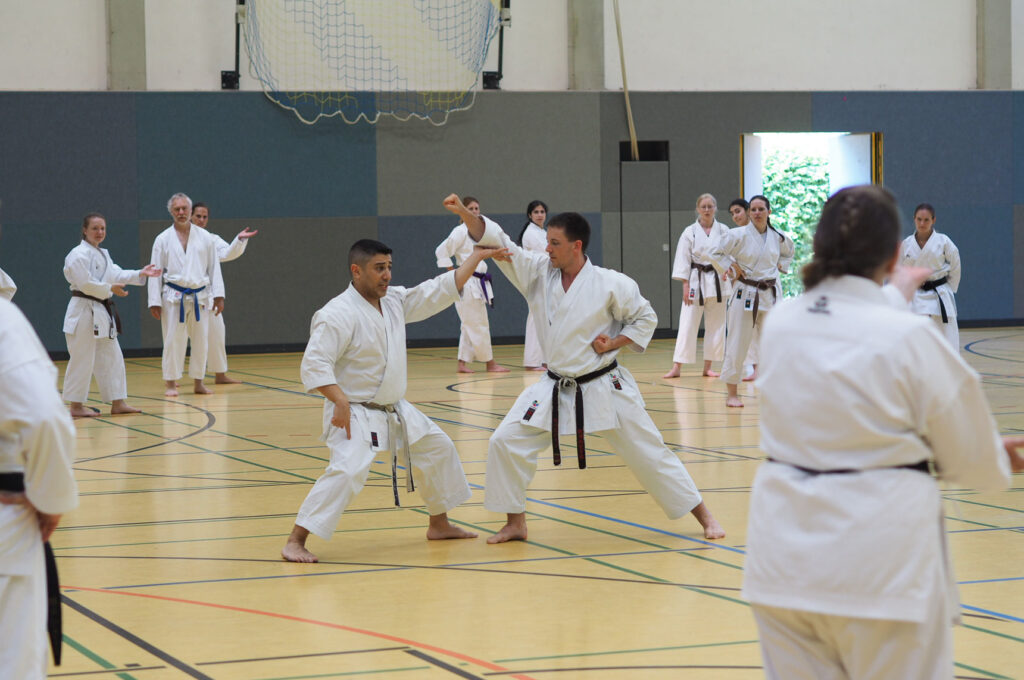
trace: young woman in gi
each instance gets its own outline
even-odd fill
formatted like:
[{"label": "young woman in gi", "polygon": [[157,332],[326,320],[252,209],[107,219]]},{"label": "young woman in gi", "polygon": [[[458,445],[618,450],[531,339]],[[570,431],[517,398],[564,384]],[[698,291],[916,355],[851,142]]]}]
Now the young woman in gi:
[{"label": "young woman in gi", "polygon": [[[978,376],[945,341],[932,322],[909,312],[907,303],[929,269],[895,268],[899,260],[900,213],[890,192],[871,185],[842,189],[825,203],[815,237],[813,260],[802,270],[806,293],[780,303],[765,322],[761,350],[761,446],[769,460],[759,468],[752,488],[743,594],[751,603],[759,631],[766,676],[773,679],[866,678],[893,680],[954,677],[951,625],[960,615],[955,582],[947,550],[938,478],[959,487],[1000,489],[1009,486],[1011,470],[1024,470],[1023,437],[1000,438]],[[887,277],[896,285],[881,287]]]},{"label": "young woman in gi", "polygon": [[901,263],[906,266],[927,267],[933,272],[915,294],[910,306],[915,313],[930,316],[951,345],[958,350],[960,346],[957,319],[957,313],[954,295],[958,288],[961,276],[961,265],[958,249],[948,236],[935,231],[935,210],[930,204],[922,203],[914,211],[915,233],[902,242],[900,250]]},{"label": "young woman in gi", "polygon": [[[546,251],[547,243],[545,224],[548,212],[548,208],[544,202],[539,200],[529,202],[526,212],[528,220],[524,225],[517,240],[518,244],[528,251],[542,253]],[[531,311],[527,316],[524,344],[524,358],[523,365],[528,370],[537,371],[546,370],[546,363],[536,330],[536,320]]]},{"label": "young woman in gi", "polygon": [[705,326],[703,352],[704,360],[703,377],[720,377],[711,368],[713,361],[720,361],[724,358],[726,325],[726,309],[731,289],[724,277],[716,271],[707,254],[713,243],[729,232],[729,228],[716,220],[717,202],[713,195],[706,193],[698,197],[696,205],[697,220],[682,232],[677,245],[672,274],[673,279],[682,281],[682,301],[672,369],[662,377],[667,379],[679,377],[682,364],[693,364],[696,360],[696,342],[702,316]]},{"label": "young woman in gi", "polygon": [[126,376],[122,352],[117,339],[121,327],[111,296],[127,297],[126,285],[145,285],[145,277],[159,277],[162,270],[152,263],[140,270],[123,270],[113,262],[107,250],[99,247],[106,237],[106,220],[100,213],[88,213],[83,220],[82,241],[66,257],[63,271],[72,295],[67,308],[63,326],[70,358],[64,377],[63,399],[70,403],[70,414],[75,417],[95,417],[99,412],[83,405],[88,397],[91,378],[95,374],[102,401],[111,403],[111,415],[140,412],[126,402]]}]

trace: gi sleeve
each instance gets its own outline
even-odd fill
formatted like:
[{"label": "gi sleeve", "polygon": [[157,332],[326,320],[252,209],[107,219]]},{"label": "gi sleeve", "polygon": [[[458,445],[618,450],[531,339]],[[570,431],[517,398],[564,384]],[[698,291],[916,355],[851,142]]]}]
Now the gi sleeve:
[{"label": "gi sleeve", "polygon": [[440,243],[435,250],[435,256],[438,267],[443,268],[451,267],[453,263],[453,257],[455,253],[454,239],[457,227],[449,235],[449,236]]},{"label": "gi sleeve", "polygon": [[713,242],[708,249],[707,255],[711,263],[715,268],[719,275],[723,275],[733,264],[735,253],[739,246],[741,241],[741,233],[744,228],[731,229]]},{"label": "gi sleeve", "polygon": [[958,249],[954,243],[947,237],[944,248],[944,256],[949,268],[947,275],[948,280],[948,284],[953,292],[957,292],[961,276],[961,262]]},{"label": "gi sleeve", "polygon": [[335,367],[352,341],[353,331],[350,318],[340,314],[331,314],[323,309],[314,314],[311,324],[310,337],[303,355],[300,366],[301,380],[306,391],[312,393],[319,387],[338,384]]},{"label": "gi sleeve", "polygon": [[76,248],[69,253],[65,260],[64,273],[65,278],[73,288],[93,297],[104,299],[111,297],[111,284],[93,279],[89,267],[89,259]]},{"label": "gi sleeve", "polygon": [[781,273],[788,273],[795,255],[795,245],[793,240],[789,234],[780,232],[782,239],[780,246],[780,255],[777,267]]},{"label": "gi sleeve", "polygon": [[527,251],[515,243],[502,229],[497,223],[485,217],[481,216],[485,223],[485,232],[478,245],[489,247],[498,247],[507,248],[511,254],[511,262],[496,261],[498,267],[516,289],[528,299],[530,287],[534,281],[545,276],[550,267],[550,259],[546,253],[538,253]]},{"label": "gi sleeve", "polygon": [[693,249],[693,239],[692,230],[688,226],[680,236],[677,246],[673,265],[672,276],[673,280],[685,281],[689,280],[691,272],[692,257]]},{"label": "gi sleeve", "polygon": [[650,303],[641,295],[638,285],[630,278],[614,271],[616,282],[612,289],[611,313],[613,318],[624,326],[619,334],[625,335],[632,341],[629,346],[634,352],[644,352],[652,337],[657,326],[657,315]]},{"label": "gi sleeve", "polygon": [[393,288],[393,292],[401,296],[403,311],[406,323],[411,323],[428,318],[442,311],[461,298],[455,280],[455,271],[448,271],[436,277],[427,280],[412,288]]},{"label": "gi sleeve", "polygon": [[107,278],[114,283],[125,285],[146,285],[145,277],[141,275],[140,270],[124,270],[111,260],[108,250],[102,250],[107,262]]},{"label": "gi sleeve", "polygon": [[154,242],[150,262],[156,264],[162,271],[160,276],[148,278],[147,289],[148,307],[160,307],[162,303],[162,291],[164,278],[167,276],[167,260],[163,240],[159,234]]},{"label": "gi sleeve", "polygon": [[244,253],[248,243],[248,239],[240,239],[236,236],[230,244],[218,235],[211,233],[215,241],[216,245],[217,256],[220,262],[227,262],[232,261],[238,258]]},{"label": "gi sleeve", "polygon": [[207,274],[211,283],[211,297],[216,298],[225,296],[225,288],[215,239],[220,238],[211,235],[209,239],[208,252]]}]

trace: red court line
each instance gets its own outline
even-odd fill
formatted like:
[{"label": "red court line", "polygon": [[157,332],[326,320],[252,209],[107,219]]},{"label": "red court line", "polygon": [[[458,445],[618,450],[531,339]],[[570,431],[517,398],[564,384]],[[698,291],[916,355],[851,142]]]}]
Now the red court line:
[{"label": "red court line", "polygon": [[[511,672],[507,668],[454,651],[384,633],[329,622],[310,619],[283,614],[240,607],[157,595],[74,586],[61,584],[61,589],[138,597],[170,602],[188,604],[259,615],[286,620],[310,624],[347,631],[382,639],[433,652],[471,663],[491,671],[506,673]],[[509,676],[520,680],[536,680],[530,676],[518,674]]]}]

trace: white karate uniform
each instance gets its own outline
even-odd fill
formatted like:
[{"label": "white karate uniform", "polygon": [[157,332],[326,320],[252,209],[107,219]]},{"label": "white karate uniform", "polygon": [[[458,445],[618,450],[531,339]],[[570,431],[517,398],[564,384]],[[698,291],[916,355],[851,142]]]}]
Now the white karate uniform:
[{"label": "white karate uniform", "polygon": [[[204,379],[207,361],[209,318],[214,315],[210,308],[215,297],[224,297],[224,287],[215,240],[209,232],[191,224],[186,250],[183,250],[173,224],[158,235],[154,242],[151,261],[163,270],[162,276],[150,278],[148,285],[148,306],[162,306],[161,321],[163,337],[162,372],[164,381],[177,380],[182,376],[187,345],[191,340],[191,355],[188,375],[194,379]],[[170,282],[185,288],[195,289],[202,288],[200,292],[182,299],[182,294],[164,283]],[[184,323],[179,322],[182,306],[184,310]],[[196,319],[196,300],[201,311]]]},{"label": "white karate uniform", "polygon": [[[127,395],[125,367],[114,321],[100,302],[74,296],[69,300],[63,326],[70,357],[64,377],[63,400],[79,403],[87,401],[92,374],[95,374],[102,401],[109,402],[124,399]],[[124,270],[114,263],[106,249],[95,247],[83,239],[66,257],[63,272],[72,292],[77,291],[103,300],[112,298],[112,284],[145,286],[145,281],[139,270]]]},{"label": "white karate uniform", "polygon": [[[672,274],[674,280],[689,282],[689,296],[681,305],[677,337],[673,359],[674,363],[689,364],[696,362],[696,340],[703,315],[705,327],[703,355],[705,360],[720,361],[724,356],[726,329],[725,318],[731,287],[716,271],[702,272],[692,266],[712,264],[707,254],[712,243],[730,231],[724,224],[714,221],[708,234],[697,221],[687,227],[680,236],[676,250]],[[722,298],[719,303],[717,291],[721,291]],[[705,301],[701,305],[701,292]]]},{"label": "white karate uniform", "polygon": [[[466,284],[461,298],[455,305],[461,324],[458,357],[460,361],[470,362],[474,361],[487,362],[493,359],[487,309],[487,305],[493,301],[493,291],[489,282],[475,276]],[[437,266],[444,268],[451,267],[453,257],[457,267],[470,256],[474,245],[465,225],[460,223],[435,250]],[[476,267],[476,273],[487,274],[487,265],[482,260]]]},{"label": "white karate uniform", "polygon": [[[590,344],[601,332],[612,338],[621,334],[630,338],[633,351],[644,352],[658,323],[656,314],[633,280],[616,271],[594,266],[588,259],[567,292],[563,289],[560,270],[553,267],[547,255],[528,252],[516,245],[494,222],[484,217],[486,230],[480,244],[510,248],[513,261],[496,264],[526,299],[533,314],[542,321],[536,325],[549,370],[566,377],[582,376],[611,364],[619,350],[597,354]],[[701,502],[700,494],[682,462],[667,447],[645,408],[637,384],[628,370],[621,366],[582,385],[585,433],[600,432],[670,519],[684,516]],[[526,509],[526,489],[536,470],[538,454],[551,444],[551,415],[554,380],[546,374],[540,380],[523,391],[490,440],[486,471],[485,507],[492,512],[521,513]],[[559,391],[559,434],[575,433],[575,390],[567,389]],[[572,461],[575,452],[564,446],[564,459]]]},{"label": "white karate uniform", "polygon": [[[324,474],[317,480],[298,513],[296,524],[325,539],[331,536],[345,508],[364,485],[377,451],[391,451],[387,413],[360,405],[367,402],[394,406],[406,428],[415,483],[430,515],[446,513],[472,496],[455,448],[449,437],[433,422],[404,399],[407,382],[405,325],[435,315],[459,298],[453,271],[409,288],[390,286],[379,311],[351,285],[317,312],[313,317],[309,340],[301,364],[301,380],[309,393],[322,386],[338,384],[351,403],[350,440],[345,432],[330,423],[335,405],[325,399],[322,438],[331,450],[330,461]],[[401,441],[395,444],[401,452]]]},{"label": "white karate uniform", "polygon": [[7,273],[0,269],[0,298],[3,298],[7,300],[12,300],[16,292],[17,287],[14,281]]},{"label": "white karate uniform", "polygon": [[768,228],[762,235],[752,223],[732,229],[711,244],[707,256],[721,274],[734,262],[739,265],[746,279],[758,281],[775,279],[774,290],[762,290],[735,280],[727,311],[727,334],[725,354],[720,379],[729,384],[738,384],[744,376],[743,367],[755,329],[753,317],[753,304],[756,296],[759,300],[757,326],[762,325],[772,307],[782,299],[780,273],[787,273],[795,253],[793,241],[789,236]]},{"label": "white karate uniform", "polygon": [[[527,317],[524,340],[524,355],[523,366],[528,367],[540,367],[546,363],[536,329],[536,319],[531,310]],[[546,230],[531,222],[523,233],[522,242],[523,249],[529,252],[545,254],[547,246]]]},{"label": "white karate uniform", "polygon": [[[759,468],[752,490],[743,593],[754,605],[761,631],[766,670],[770,678],[870,678],[953,677],[950,623],[959,616],[955,582],[946,549],[939,488],[931,476],[920,471],[890,468],[933,459],[943,480],[969,488],[1005,488],[1010,482],[1009,464],[977,374],[945,343],[931,322],[892,305],[876,283],[858,276],[829,278],[800,297],[782,302],[765,323],[758,383],[762,398],[761,447],[772,460]],[[793,465],[815,470],[856,469],[864,472],[811,475]]]},{"label": "white karate uniform", "polygon": [[[223,313],[215,316],[212,311],[209,318],[208,333],[208,349],[207,364],[209,372],[216,373],[226,373],[228,369],[226,346],[226,333]],[[248,243],[248,239],[240,239],[236,236],[230,244],[218,235],[211,233],[216,243],[217,257],[221,263],[228,262],[236,259],[243,254]],[[213,301],[211,297],[209,309],[212,309]]]},{"label": "white karate uniform", "polygon": [[[917,290],[911,303],[911,310],[915,313],[930,316],[951,345],[959,352],[960,347],[955,296],[961,277],[961,262],[957,247],[947,236],[933,230],[923,249],[919,246],[913,234],[905,239],[900,245],[900,263],[906,266],[927,267],[934,271],[927,279],[931,282],[946,277],[949,281],[930,291]],[[945,307],[948,323],[944,323],[941,316],[940,297]]]},{"label": "white karate uniform", "polygon": [[[28,321],[13,303],[3,298],[0,302],[0,473],[23,473],[27,497],[36,508],[48,514],[64,514],[77,506],[77,488],[71,468],[74,461],[75,429],[56,389],[57,371]],[[46,677],[48,653],[46,576],[41,536],[36,513],[20,505],[0,505],[0,677],[22,680],[40,680]]]}]

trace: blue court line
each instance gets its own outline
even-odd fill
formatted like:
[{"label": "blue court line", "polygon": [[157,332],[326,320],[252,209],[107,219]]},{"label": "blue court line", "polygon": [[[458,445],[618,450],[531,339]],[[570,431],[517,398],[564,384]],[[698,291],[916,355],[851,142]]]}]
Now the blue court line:
[{"label": "blue court line", "polygon": [[958,582],[958,585],[965,585],[987,583],[999,582],[1016,581],[1024,580],[1024,577],[1005,577],[1007,578],[985,579],[981,580],[963,581]]},{"label": "blue court line", "polygon": [[1024,623],[1024,618],[1017,617],[987,609],[972,606],[961,603],[961,608],[965,610],[969,610],[995,617],[1020,623]]},{"label": "blue court line", "polygon": [[1024,363],[1022,360],[999,357],[981,353],[973,349],[973,346],[980,343],[997,339],[1003,340],[1001,339],[1011,338],[1018,334],[1011,335],[1005,336],[998,338],[984,338],[971,342],[964,346],[963,350],[982,357],[1000,361],[1006,361],[1016,363]]}]

